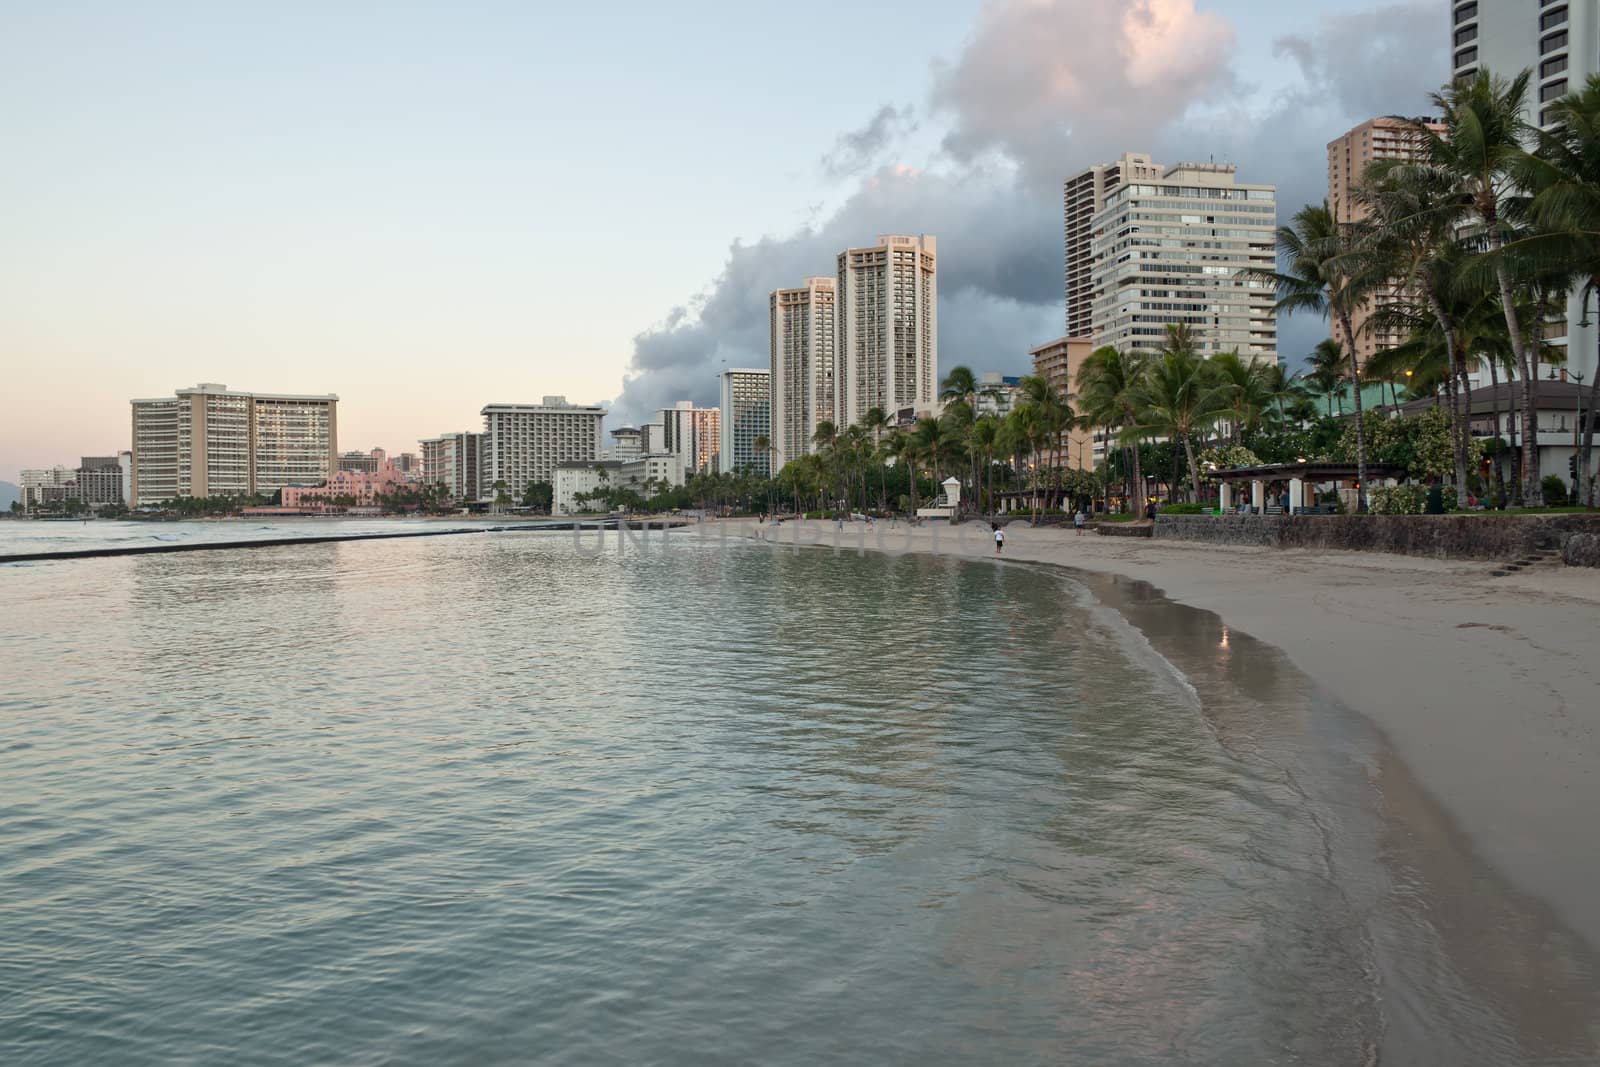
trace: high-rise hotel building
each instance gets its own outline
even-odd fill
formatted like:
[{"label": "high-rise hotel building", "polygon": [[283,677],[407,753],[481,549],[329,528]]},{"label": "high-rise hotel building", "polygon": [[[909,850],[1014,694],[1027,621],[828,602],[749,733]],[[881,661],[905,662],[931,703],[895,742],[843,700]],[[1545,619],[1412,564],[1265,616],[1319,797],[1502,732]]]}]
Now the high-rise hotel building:
[{"label": "high-rise hotel building", "polygon": [[678,459],[684,476],[715,472],[718,468],[718,456],[721,436],[720,432],[721,412],[719,408],[696,408],[691,401],[680,401],[674,407],[659,409],[657,422],[662,426],[662,439],[659,451],[667,453]]},{"label": "high-rise hotel building", "polygon": [[840,252],[837,261],[837,360],[838,404],[833,418],[839,429],[861,422],[869,410],[880,407],[887,415],[906,408],[922,413],[933,410],[938,383],[937,328],[937,250],[934,236],[880,235],[877,245]]},{"label": "high-rise hotel building", "polygon": [[828,277],[812,277],[801,287],[773,291],[769,298],[769,330],[771,409],[771,436],[778,468],[811,451],[812,436],[819,422],[837,420],[837,351],[836,280]]},{"label": "high-rise hotel building", "polygon": [[130,484],[134,507],[178,497],[267,494],[290,485],[318,485],[337,469],[337,397],[237,392],[218,384],[207,383],[177,391],[173,397],[132,401],[132,466]]},{"label": "high-rise hotel building", "polygon": [[1275,269],[1275,186],[1237,183],[1232,164],[1185,163],[1163,169],[1160,177],[1121,182],[1105,195],[1105,207],[1092,219],[1091,332],[1095,344],[1150,351],[1162,345],[1168,324],[1187,323],[1203,356],[1232,350],[1250,360],[1277,360],[1275,294],[1271,284],[1237,278],[1242,267]]},{"label": "high-rise hotel building", "polygon": [[[1453,79],[1464,80],[1484,70],[1508,79],[1527,69],[1532,71],[1526,120],[1544,128],[1551,124],[1550,104],[1569,92],[1581,90],[1588,78],[1600,69],[1600,0],[1453,0],[1448,6]],[[1552,365],[1565,362],[1567,371],[1582,372],[1590,381],[1597,372],[1596,347],[1600,317],[1586,313],[1578,291],[1568,299],[1565,323],[1546,328],[1545,341],[1554,346],[1564,346],[1571,357],[1551,360]]]},{"label": "high-rise hotel building", "polygon": [[762,478],[771,475],[770,452],[756,448],[757,438],[771,438],[771,374],[769,370],[738,368],[723,371],[720,377],[720,440],[719,451],[721,468],[729,473],[747,469]]},{"label": "high-rise hotel building", "polygon": [[[1386,160],[1419,160],[1425,152],[1425,138],[1415,122],[1395,117],[1379,117],[1364,122],[1328,144],[1328,203],[1335,222],[1342,224],[1357,222],[1366,216],[1366,209],[1351,195],[1351,190],[1362,181],[1369,167],[1376,162]],[[1405,342],[1404,331],[1369,327],[1369,320],[1380,310],[1407,296],[1402,286],[1388,283],[1376,287],[1371,297],[1352,316],[1359,365],[1363,367],[1376,352]],[[1337,323],[1331,323],[1329,335],[1343,346],[1346,338]],[[1424,123],[1433,132],[1443,132],[1443,127],[1436,123]]]},{"label": "high-rise hotel building", "polygon": [[1126,181],[1159,180],[1162,169],[1145,153],[1124,153],[1117,161],[1088,167],[1064,181],[1065,298],[1067,337],[1078,338],[1091,336],[1093,309],[1093,221],[1105,207],[1106,197]]},{"label": "high-rise hotel building", "polygon": [[484,428],[480,500],[493,497],[495,483],[503,481],[509,492],[519,496],[531,482],[553,482],[555,467],[562,462],[598,460],[601,447],[601,428],[605,410],[599,406],[571,405],[563,396],[545,396],[541,405],[493,404],[483,407]]},{"label": "high-rise hotel building", "polygon": [[442,485],[453,500],[475,502],[483,498],[481,475],[484,433],[463,431],[443,434],[436,437],[419,441],[421,460],[421,476],[424,485]]}]

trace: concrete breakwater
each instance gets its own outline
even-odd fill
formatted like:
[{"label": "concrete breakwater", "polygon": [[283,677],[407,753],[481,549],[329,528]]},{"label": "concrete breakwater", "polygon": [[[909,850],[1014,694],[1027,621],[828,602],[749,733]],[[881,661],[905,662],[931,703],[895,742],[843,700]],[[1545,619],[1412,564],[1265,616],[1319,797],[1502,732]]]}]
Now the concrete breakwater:
[{"label": "concrete breakwater", "polygon": [[540,532],[628,528],[643,529],[662,529],[685,525],[685,520],[659,519],[628,521],[613,517],[599,517],[591,519],[557,520],[489,524],[474,526],[453,526],[439,529],[350,532],[213,541],[98,544],[89,547],[0,552],[0,564],[206,551],[251,549],[346,542],[511,532]]}]

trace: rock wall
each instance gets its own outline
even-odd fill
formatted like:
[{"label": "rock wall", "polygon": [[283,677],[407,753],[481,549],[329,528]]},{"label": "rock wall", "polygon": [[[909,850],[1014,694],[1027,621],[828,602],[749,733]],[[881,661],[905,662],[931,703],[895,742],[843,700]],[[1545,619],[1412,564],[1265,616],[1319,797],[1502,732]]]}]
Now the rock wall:
[{"label": "rock wall", "polygon": [[1600,515],[1584,514],[1534,516],[1472,514],[1467,515],[1203,516],[1189,515],[1157,516],[1154,537],[1162,539],[1314,550],[1366,550],[1442,559],[1513,560],[1545,547],[1559,547],[1569,565],[1600,566]]}]

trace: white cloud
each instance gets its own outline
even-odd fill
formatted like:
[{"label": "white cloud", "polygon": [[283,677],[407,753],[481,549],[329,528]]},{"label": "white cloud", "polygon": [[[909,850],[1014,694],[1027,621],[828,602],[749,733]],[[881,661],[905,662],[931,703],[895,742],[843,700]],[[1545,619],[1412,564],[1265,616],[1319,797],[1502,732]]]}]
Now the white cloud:
[{"label": "white cloud", "polygon": [[[722,274],[700,295],[636,338],[629,374],[616,408],[632,420],[679,398],[714,403],[716,374],[722,366],[767,364],[767,293],[811,276],[834,274],[836,252],[889,232],[933,233],[939,237],[941,362],[944,369],[963,361],[978,370],[1025,368],[1027,348],[1058,335],[1063,326],[1060,180],[1074,169],[1128,151],[1149,151],[1161,162],[1214,158],[1237,163],[1242,180],[1278,184],[1280,220],[1325,195],[1326,143],[1357,122],[1380,114],[1420,112],[1445,75],[1443,17],[1432,2],[1389,4],[1356,14],[1319,17],[1301,33],[1279,39],[1277,49],[1295,60],[1299,80],[1269,95],[1242,84],[1234,69],[1235,32],[1226,20],[1185,0],[1004,0],[988,4],[960,55],[934,68],[929,114],[948,123],[943,157],[924,170],[889,161],[859,176],[856,189],[833,213],[793,234],[732,245]],[[837,142],[827,158],[853,173],[892,153],[912,119],[909,109],[884,108]],[[1280,333],[1280,349],[1293,363],[1324,333],[1316,321],[1288,320]]]}]

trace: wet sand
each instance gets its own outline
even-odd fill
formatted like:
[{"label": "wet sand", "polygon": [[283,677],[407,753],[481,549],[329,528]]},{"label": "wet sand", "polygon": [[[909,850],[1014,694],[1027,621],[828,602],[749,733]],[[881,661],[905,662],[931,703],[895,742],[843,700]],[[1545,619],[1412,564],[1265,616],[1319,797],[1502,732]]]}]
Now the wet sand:
[{"label": "wet sand", "polygon": [[[1172,601],[1214,612],[1228,627],[1275,646],[1329,698],[1371,720],[1399,757],[1384,778],[1416,783],[1397,795],[1431,797],[1440,814],[1414,820],[1423,831],[1446,824],[1514,890],[1548,904],[1557,921],[1600,949],[1600,693],[1593,651],[1600,634],[1600,571],[1557,566],[1494,579],[1487,563],[1425,560],[1377,553],[1316,553],[1113,538],[1009,525],[1002,560],[1055,564],[1084,572],[1137,579]],[[766,526],[737,522],[699,529],[701,536],[756,536],[852,551],[920,551],[990,559],[996,555],[986,526],[912,528],[814,522]]]}]

